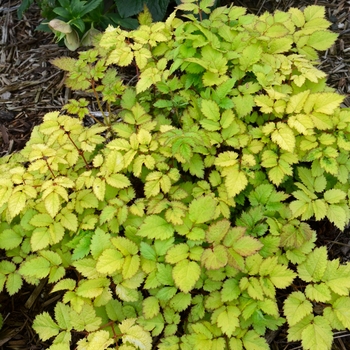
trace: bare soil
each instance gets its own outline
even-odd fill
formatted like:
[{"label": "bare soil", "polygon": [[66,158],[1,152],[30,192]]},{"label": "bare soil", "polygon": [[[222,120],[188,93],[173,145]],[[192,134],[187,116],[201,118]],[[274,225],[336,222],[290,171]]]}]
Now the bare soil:
[{"label": "bare soil", "polygon": [[[77,52],[71,52],[53,42],[53,34],[40,32],[35,30],[41,19],[39,10],[34,5],[26,12],[22,20],[18,20],[16,11],[21,1],[0,1],[0,157],[22,149],[29,138],[33,127],[41,122],[44,114],[50,111],[60,110],[74,95],[64,84],[64,73],[58,70],[49,63],[52,58],[63,56],[76,56]],[[248,11],[255,14],[261,14],[266,11],[272,12],[277,9],[285,11],[292,7],[302,8],[314,4],[325,6],[327,17],[332,23],[332,30],[340,35],[332,48],[320,55],[319,68],[328,73],[328,84],[346,96],[343,107],[350,107],[350,1],[341,0],[224,0],[220,3],[247,7]],[[34,318],[37,314],[51,309],[59,297],[50,295],[50,289],[44,280],[39,286],[24,285],[20,292],[11,298],[6,292],[0,293],[0,312],[5,320],[4,326],[0,332],[0,349],[46,349],[50,343],[41,342],[31,327]],[[343,261],[350,261],[350,231],[341,232],[326,221],[312,224],[318,233],[318,244],[327,246],[331,259],[339,258]],[[300,343],[287,343],[286,328],[283,327],[276,332],[270,332],[267,336],[272,350],[294,350],[302,348]],[[350,350],[350,332],[339,332],[334,335],[333,350]]]}]

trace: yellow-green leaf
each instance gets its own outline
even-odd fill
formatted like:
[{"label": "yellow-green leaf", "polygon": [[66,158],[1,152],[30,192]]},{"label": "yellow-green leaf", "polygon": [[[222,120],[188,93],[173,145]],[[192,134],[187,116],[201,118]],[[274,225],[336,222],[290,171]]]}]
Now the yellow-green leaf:
[{"label": "yellow-green leaf", "polygon": [[295,136],[293,130],[287,125],[281,122],[277,122],[276,129],[272,132],[271,137],[272,141],[278,145],[282,149],[292,153],[294,152],[295,144]]},{"label": "yellow-green leaf", "polygon": [[198,263],[186,259],[179,262],[173,267],[172,274],[174,281],[176,285],[182,292],[187,293],[191,291],[199,278],[201,273],[201,269]]}]

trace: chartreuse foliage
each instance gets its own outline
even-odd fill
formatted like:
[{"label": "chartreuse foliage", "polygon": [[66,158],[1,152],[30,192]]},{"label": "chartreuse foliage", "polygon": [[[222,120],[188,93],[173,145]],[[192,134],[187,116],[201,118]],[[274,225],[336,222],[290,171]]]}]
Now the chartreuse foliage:
[{"label": "chartreuse foliage", "polygon": [[[52,313],[44,312],[36,317],[33,327],[42,340],[52,339],[51,350],[69,349],[73,332],[80,333],[77,349],[173,349],[233,349],[261,350],[270,348],[264,337],[267,330],[276,330],[287,320],[289,341],[301,340],[304,349],[331,349],[332,329],[350,328],[350,267],[328,259],[325,247],[315,248],[316,234],[306,221],[328,219],[342,230],[349,221],[350,111],[339,106],[343,98],[326,85],[325,74],[316,68],[317,50],[326,50],[335,41],[335,35],[329,31],[323,8],[316,6],[257,16],[245,14],[245,8],[235,7],[208,10],[213,1],[186,1],[178,7],[186,13],[186,22],[172,14],[164,23],[152,23],[147,12],[140,16],[141,27],[131,32],[109,27],[91,50],[81,53],[78,60],[66,57],[57,59],[52,63],[68,72],[66,83],[70,88],[92,93],[105,119],[89,127],[81,121],[89,114],[88,100],[71,100],[64,108],[65,113],[49,112],[40,126],[34,128],[31,138],[21,153],[0,160],[0,246],[8,257],[0,262],[0,289],[15,295],[24,281],[35,284],[46,277],[54,293],[62,296]],[[284,292],[284,307],[276,301],[283,298],[277,291],[290,287],[297,276],[304,283]],[[135,72],[135,78],[123,80],[119,67],[129,67],[124,72]],[[200,13],[208,13],[210,18],[201,20]]]}]

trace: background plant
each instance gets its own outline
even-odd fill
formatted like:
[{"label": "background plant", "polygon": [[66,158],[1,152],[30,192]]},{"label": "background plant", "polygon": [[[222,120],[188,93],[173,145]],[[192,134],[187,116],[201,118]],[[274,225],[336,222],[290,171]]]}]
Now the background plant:
[{"label": "background plant", "polygon": [[[58,42],[63,42],[71,50],[75,50],[81,46],[87,46],[91,45],[92,37],[97,34],[99,30],[105,30],[108,25],[120,26],[126,29],[134,29],[138,26],[138,22],[135,16],[141,12],[146,4],[152,15],[153,21],[160,21],[164,19],[171,0],[150,0],[146,1],[134,0],[127,1],[119,0],[104,1],[102,0],[75,0],[71,1],[65,0],[38,0],[34,2],[39,6],[43,20],[37,29],[45,31],[52,31],[55,35]],[[22,18],[23,14],[35,0],[23,0],[18,10],[18,17]],[[176,3],[174,0],[172,6]]]},{"label": "background plant", "polygon": [[[140,16],[141,26],[130,33],[109,26],[93,49],[81,53],[78,60],[64,57],[53,63],[68,72],[67,86],[93,93],[105,118],[103,123],[85,127],[81,120],[89,114],[88,100],[72,100],[64,109],[68,115],[52,112],[47,114],[42,125],[35,128],[30,141],[21,153],[1,160],[0,201],[1,222],[0,245],[8,257],[0,263],[0,286],[13,296],[21,287],[23,280],[35,284],[45,277],[52,286],[52,293],[63,294],[51,315],[46,311],[36,318],[33,326],[43,340],[54,338],[51,349],[69,349],[72,331],[81,335],[77,349],[133,348],[210,349],[269,349],[263,335],[270,329],[276,329],[288,321],[288,340],[301,340],[305,349],[330,349],[333,329],[348,329],[349,291],[349,266],[328,260],[326,248],[315,246],[316,234],[307,223],[310,218],[319,221],[327,218],[342,230],[349,219],[348,150],[349,110],[338,108],[343,98],[326,86],[324,73],[316,69],[317,50],[325,50],[335,41],[335,35],[329,31],[323,7],[311,6],[302,11],[296,9],[259,16],[247,15],[240,7],[209,9],[210,2],[198,5],[189,0],[178,8],[188,13],[186,23],[172,15],[163,23],[152,24],[147,11]],[[117,72],[123,67],[133,69],[137,78],[135,86],[123,80]],[[288,287],[283,305],[278,302],[277,291]],[[204,20],[203,12],[211,15]]]}]

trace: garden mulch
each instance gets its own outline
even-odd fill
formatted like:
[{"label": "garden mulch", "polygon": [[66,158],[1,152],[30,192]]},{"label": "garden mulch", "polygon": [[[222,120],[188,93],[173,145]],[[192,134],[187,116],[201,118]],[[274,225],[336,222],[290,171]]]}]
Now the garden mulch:
[{"label": "garden mulch", "polygon": [[[51,59],[62,56],[76,57],[77,53],[58,46],[54,41],[52,34],[35,31],[41,19],[39,11],[34,5],[25,13],[23,19],[18,20],[17,11],[20,1],[0,1],[0,157],[21,150],[29,138],[34,126],[40,124],[45,113],[60,110],[67,101],[76,96],[70,89],[64,86],[64,72],[58,70],[49,63]],[[340,35],[332,48],[321,54],[319,68],[328,73],[328,84],[346,97],[344,101],[344,107],[350,107],[350,0],[243,0],[225,1],[221,4],[230,4],[246,7],[250,13],[261,14],[266,11],[272,12],[277,9],[285,11],[292,7],[302,8],[313,4],[325,6],[327,18],[332,22],[332,30]],[[50,289],[45,280],[37,286],[24,285],[17,295],[10,297],[6,292],[0,293],[0,311],[5,321],[0,334],[0,349],[18,350],[25,349],[46,349],[50,343],[41,342],[31,327],[35,315],[51,309],[60,296],[49,295]],[[318,234],[318,245],[327,245],[330,258],[339,258],[343,261],[350,261],[350,231],[341,232],[325,221],[311,224]],[[287,343],[286,328],[283,327],[276,332],[271,332],[266,336],[273,350],[292,350],[301,349],[300,343]],[[350,350],[350,332],[336,332],[332,350]]]}]

